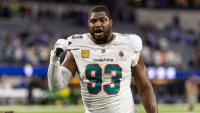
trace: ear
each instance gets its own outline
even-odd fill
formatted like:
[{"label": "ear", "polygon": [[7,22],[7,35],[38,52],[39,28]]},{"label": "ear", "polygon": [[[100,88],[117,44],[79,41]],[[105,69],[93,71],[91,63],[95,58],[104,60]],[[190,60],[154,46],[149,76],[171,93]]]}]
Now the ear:
[{"label": "ear", "polygon": [[112,23],[113,23],[112,19],[108,20],[110,21],[110,27],[112,27]]}]

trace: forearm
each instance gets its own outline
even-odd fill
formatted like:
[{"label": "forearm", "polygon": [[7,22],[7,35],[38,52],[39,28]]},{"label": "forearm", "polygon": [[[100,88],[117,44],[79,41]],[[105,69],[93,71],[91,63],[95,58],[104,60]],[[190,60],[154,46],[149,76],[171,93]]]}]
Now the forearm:
[{"label": "forearm", "polygon": [[140,91],[139,90],[139,94],[141,98],[142,102],[147,113],[158,113],[157,108],[157,103],[155,95],[152,87],[148,88],[150,87],[147,87],[145,88]]},{"label": "forearm", "polygon": [[51,52],[50,61],[48,69],[48,84],[50,91],[57,91],[61,90],[67,86],[70,81],[72,77],[72,75],[70,71],[66,68],[62,66],[60,66],[60,63],[59,58],[55,57],[53,52]]}]

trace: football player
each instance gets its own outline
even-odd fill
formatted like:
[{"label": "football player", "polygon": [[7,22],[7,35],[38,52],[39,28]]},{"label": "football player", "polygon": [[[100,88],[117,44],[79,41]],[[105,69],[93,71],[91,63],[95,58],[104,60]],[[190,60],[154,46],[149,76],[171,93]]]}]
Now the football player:
[{"label": "football player", "polygon": [[[68,85],[69,82],[75,73],[78,72],[80,80],[81,92],[82,97],[84,104],[85,109],[85,113],[137,113],[135,106],[130,86],[132,78],[133,77],[139,92],[140,97],[145,109],[147,113],[157,113],[157,104],[155,95],[151,84],[148,78],[145,66],[141,52],[142,48],[142,42],[140,37],[134,34],[125,34],[115,33],[111,31],[112,25],[112,19],[109,10],[103,6],[99,5],[92,8],[88,14],[88,23],[89,33],[81,34],[75,34],[71,36],[66,39],[59,39],[56,43],[53,50],[51,51],[49,68],[48,69],[48,73],[49,87],[51,91],[57,91],[61,90]],[[64,50],[68,51],[64,61],[60,64],[60,57]]]}]

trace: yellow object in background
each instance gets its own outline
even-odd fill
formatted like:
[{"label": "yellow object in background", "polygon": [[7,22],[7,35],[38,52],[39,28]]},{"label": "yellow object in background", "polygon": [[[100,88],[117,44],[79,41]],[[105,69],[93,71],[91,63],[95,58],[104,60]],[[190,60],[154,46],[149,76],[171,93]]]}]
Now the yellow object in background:
[{"label": "yellow object in background", "polygon": [[80,81],[77,75],[75,76],[74,76],[70,82],[70,85],[75,86],[80,86],[79,83],[80,85]]},{"label": "yellow object in background", "polygon": [[69,98],[71,94],[71,89],[68,87],[65,88],[59,92],[59,96],[63,98]]}]

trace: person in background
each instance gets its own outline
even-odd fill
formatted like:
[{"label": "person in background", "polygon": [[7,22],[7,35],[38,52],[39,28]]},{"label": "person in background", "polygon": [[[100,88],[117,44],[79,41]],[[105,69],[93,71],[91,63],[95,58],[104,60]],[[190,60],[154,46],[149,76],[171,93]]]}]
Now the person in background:
[{"label": "person in background", "polygon": [[186,80],[185,84],[186,94],[188,106],[188,109],[189,113],[192,113],[194,109],[195,104],[198,100],[199,89],[198,86],[198,77],[197,79],[196,75],[192,75]]}]

